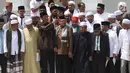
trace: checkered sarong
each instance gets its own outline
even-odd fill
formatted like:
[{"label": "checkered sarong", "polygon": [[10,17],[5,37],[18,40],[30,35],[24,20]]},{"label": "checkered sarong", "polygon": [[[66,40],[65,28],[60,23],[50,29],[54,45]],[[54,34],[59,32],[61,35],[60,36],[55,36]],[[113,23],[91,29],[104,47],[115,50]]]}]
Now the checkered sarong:
[{"label": "checkered sarong", "polygon": [[23,59],[19,60],[18,56],[19,57],[17,54],[16,56],[11,57],[13,58],[13,61],[8,60],[7,65],[7,73],[23,73]]}]

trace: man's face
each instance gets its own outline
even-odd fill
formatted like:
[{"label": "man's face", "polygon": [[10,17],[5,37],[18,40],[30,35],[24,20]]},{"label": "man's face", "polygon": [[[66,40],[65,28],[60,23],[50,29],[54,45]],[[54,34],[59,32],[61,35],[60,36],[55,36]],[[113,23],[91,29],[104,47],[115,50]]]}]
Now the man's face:
[{"label": "man's face", "polygon": [[76,20],[72,20],[72,26],[75,27],[78,25],[78,21]]},{"label": "man's face", "polygon": [[100,36],[100,30],[94,30],[94,34],[98,36],[99,34]]},{"label": "man's face", "polygon": [[120,15],[116,16],[117,21],[118,20],[121,20],[122,19],[122,15]]},{"label": "man's face", "polygon": [[7,12],[12,12],[12,6],[7,6],[6,8]]},{"label": "man's face", "polygon": [[25,11],[24,9],[20,9],[22,10],[18,10],[19,15],[24,15]]},{"label": "man's face", "polygon": [[123,24],[123,28],[125,29],[129,29],[130,27],[130,25],[128,24]]},{"label": "man's face", "polygon": [[85,5],[81,5],[79,8],[79,9],[81,12],[85,12]]},{"label": "man's face", "polygon": [[85,15],[80,15],[79,18],[80,22],[85,21]]},{"label": "man's face", "polygon": [[89,22],[93,22],[94,18],[94,16],[92,15],[88,16],[87,15],[87,19]]},{"label": "man's face", "polygon": [[87,30],[87,26],[80,26],[80,32],[86,32]]},{"label": "man's face", "polygon": [[16,24],[11,24],[12,31],[13,30],[17,30],[18,28],[18,23]]},{"label": "man's face", "polygon": [[51,13],[52,13],[53,16],[57,16],[58,10],[57,9],[53,9]]},{"label": "man's face", "polygon": [[105,11],[104,10],[103,8],[97,8],[97,13],[101,14]]},{"label": "man's face", "polygon": [[109,26],[102,25],[102,29],[103,31],[107,31],[108,27]]},{"label": "man's face", "polygon": [[111,23],[115,23],[116,19],[114,18],[108,18],[108,21]]},{"label": "man's face", "polygon": [[67,26],[66,25],[66,19],[60,19],[60,23],[59,21],[61,27]]},{"label": "man's face", "polygon": [[65,15],[65,19],[68,21],[71,21],[71,15]]},{"label": "man's face", "polygon": [[39,21],[39,17],[32,17],[32,23],[35,24]]},{"label": "man's face", "polygon": [[45,24],[48,20],[48,16],[47,15],[43,15],[45,16],[41,16],[43,17],[41,18],[44,23],[45,21]]},{"label": "man's face", "polygon": [[70,4],[68,6],[69,11],[70,10],[74,10],[75,6],[76,5]]}]

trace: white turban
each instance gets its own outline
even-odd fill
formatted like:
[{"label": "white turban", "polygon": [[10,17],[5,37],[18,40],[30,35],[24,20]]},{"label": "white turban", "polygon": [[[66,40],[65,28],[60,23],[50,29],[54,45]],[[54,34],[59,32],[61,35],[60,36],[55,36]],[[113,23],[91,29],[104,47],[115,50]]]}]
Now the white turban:
[{"label": "white turban", "polygon": [[128,19],[123,19],[122,23],[125,24],[130,24],[130,20]]},{"label": "white turban", "polygon": [[127,11],[127,4],[124,2],[119,2],[118,5],[118,10],[122,10],[120,11],[125,12]]},{"label": "white turban", "polygon": [[85,13],[84,12],[80,12],[79,14],[78,12],[78,17],[81,16],[85,16]]},{"label": "white turban", "polygon": [[70,15],[71,14],[69,10],[66,10],[64,13],[64,15]]},{"label": "white turban", "polygon": [[117,16],[122,14],[124,13],[119,10],[118,10],[113,13]]},{"label": "white turban", "polygon": [[94,15],[92,12],[87,12],[86,16],[89,16]]},{"label": "white turban", "polygon": [[116,15],[112,13],[108,15],[108,18],[116,18]]},{"label": "white turban", "polygon": [[76,5],[74,1],[69,1],[68,4],[69,6],[71,4]]},{"label": "white turban", "polygon": [[17,21],[19,20],[11,20],[11,25],[16,24],[20,23]]},{"label": "white turban", "polygon": [[83,26],[81,27],[86,26],[87,26],[87,23],[85,22],[80,22],[79,26]]},{"label": "white turban", "polygon": [[16,19],[17,17],[17,15],[13,14],[11,14],[10,19]]},{"label": "white turban", "polygon": [[32,18],[27,18],[25,21],[25,25],[29,25],[32,24]]},{"label": "white turban", "polygon": [[35,13],[31,13],[31,17],[40,17],[40,15]]}]

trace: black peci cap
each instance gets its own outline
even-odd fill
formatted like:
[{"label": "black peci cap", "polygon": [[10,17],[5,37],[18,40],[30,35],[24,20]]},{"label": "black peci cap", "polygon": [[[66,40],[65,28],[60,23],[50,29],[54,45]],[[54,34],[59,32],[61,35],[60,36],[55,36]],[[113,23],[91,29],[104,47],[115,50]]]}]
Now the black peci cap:
[{"label": "black peci cap", "polygon": [[18,10],[25,9],[25,7],[23,6],[18,6]]}]

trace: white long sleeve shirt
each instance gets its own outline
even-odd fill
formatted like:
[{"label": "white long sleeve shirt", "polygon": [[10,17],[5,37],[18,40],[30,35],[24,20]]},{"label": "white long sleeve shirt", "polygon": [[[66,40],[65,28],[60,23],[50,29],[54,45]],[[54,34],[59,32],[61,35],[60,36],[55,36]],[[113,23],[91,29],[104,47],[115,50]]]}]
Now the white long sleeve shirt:
[{"label": "white long sleeve shirt", "polygon": [[121,31],[120,29],[119,38],[119,47],[120,49],[118,51],[121,49],[121,59],[125,60],[130,61],[130,28],[129,30],[123,29]]},{"label": "white long sleeve shirt", "polygon": [[101,14],[96,13],[95,15],[94,13],[94,20],[102,22],[103,21],[107,20],[108,18],[109,13],[105,12]]},{"label": "white long sleeve shirt", "polygon": [[[12,35],[11,48],[11,55],[17,55],[19,52],[18,40],[18,36],[17,29],[16,31],[12,31]],[[25,44],[23,31],[20,29],[19,29],[21,33],[21,39],[22,43],[21,44],[21,52],[25,52]],[[7,30],[6,29],[4,36],[4,53],[7,52],[8,52],[6,40],[8,40],[6,38],[6,34]]]},{"label": "white long sleeve shirt", "polygon": [[117,54],[118,50],[118,40],[116,32],[115,32],[110,29],[105,33],[108,33],[109,37],[110,49],[110,57],[113,57],[113,54]]}]

